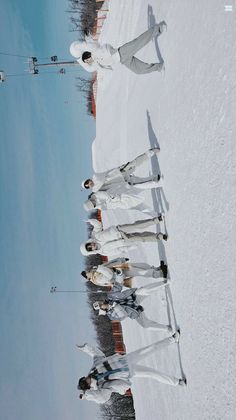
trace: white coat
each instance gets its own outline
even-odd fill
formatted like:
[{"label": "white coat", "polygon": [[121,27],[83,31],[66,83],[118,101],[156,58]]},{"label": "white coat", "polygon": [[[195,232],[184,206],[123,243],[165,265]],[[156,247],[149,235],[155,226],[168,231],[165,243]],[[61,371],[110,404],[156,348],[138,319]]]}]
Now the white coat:
[{"label": "white coat", "polygon": [[117,189],[117,187],[122,187],[120,186],[127,188],[127,183],[124,178],[123,174],[121,173],[119,168],[115,168],[102,173],[94,173],[92,180],[94,184],[92,188],[92,192],[103,191],[107,191],[112,192],[113,189],[114,193]]},{"label": "white coat", "polygon": [[109,376],[109,381],[104,382],[97,387],[96,381],[92,380],[90,389],[83,392],[83,399],[91,400],[99,404],[102,404],[109,400],[112,392],[116,392],[122,395],[130,388],[131,384],[129,378],[130,374],[126,357],[127,356],[116,353],[110,356],[106,357],[104,353],[100,349],[92,347],[87,344],[83,346],[78,346],[79,349],[93,357],[93,365],[91,371],[96,367],[100,374],[104,369],[104,362],[108,362],[111,368],[114,369],[121,368],[125,367],[127,370],[114,373]]},{"label": "white coat", "polygon": [[[107,71],[111,71],[116,62],[120,62],[120,56],[118,50],[114,49],[111,45],[107,44],[102,45],[95,41],[94,41],[92,37],[86,37],[84,41],[74,41],[70,46],[70,52],[72,56],[76,58],[79,63],[86,71],[91,72],[95,72],[102,73]],[[82,55],[85,51],[90,52],[93,60],[93,64],[89,64],[82,61]]]},{"label": "white coat", "polygon": [[144,203],[144,197],[140,195],[139,196],[137,191],[136,193],[134,187],[129,195],[127,192],[121,192],[117,194],[113,194],[110,190],[106,191],[98,191],[92,195],[95,197],[96,204],[95,208],[104,210],[121,208],[122,209],[129,209],[137,207]]},{"label": "white coat", "polygon": [[[80,246],[80,250],[83,255],[88,256],[94,254],[98,254],[107,256],[114,257],[122,255],[128,251],[131,247],[129,242],[127,239],[123,239],[121,234],[119,230],[118,230],[116,226],[111,226],[110,228],[103,230],[102,223],[95,219],[90,219],[87,221],[95,227],[92,232],[91,237],[88,241]],[[97,249],[93,251],[86,251],[85,245],[92,242],[97,244]]]}]

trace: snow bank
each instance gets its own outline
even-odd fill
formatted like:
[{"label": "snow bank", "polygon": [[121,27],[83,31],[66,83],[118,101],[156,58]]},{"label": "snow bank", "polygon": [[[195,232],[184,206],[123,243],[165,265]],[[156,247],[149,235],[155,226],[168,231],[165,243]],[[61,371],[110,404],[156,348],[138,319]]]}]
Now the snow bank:
[{"label": "snow bank", "polygon": [[[164,175],[163,188],[152,194],[146,193],[146,198],[155,209],[164,209],[166,213],[166,225],[170,237],[169,242],[143,246],[129,256],[136,261],[148,261],[156,265],[162,256],[168,261],[171,279],[171,288],[167,291],[168,300],[164,292],[146,302],[148,316],[165,323],[170,315],[173,325],[178,322],[182,332],[180,346],[174,346],[167,352],[158,354],[146,363],[169,373],[181,375],[181,361],[188,380],[188,389],[169,387],[150,380],[136,379],[132,388],[133,392],[137,419],[180,420],[219,419],[230,420],[235,417],[235,347],[236,343],[235,324],[235,210],[236,206],[235,171],[235,147],[236,121],[234,117],[235,103],[235,67],[236,39],[235,12],[225,12],[222,0],[177,0],[173,1],[135,0],[111,0],[109,12],[99,40],[118,46],[140,34],[156,21],[166,20],[169,30],[158,39],[158,45],[153,41],[137,55],[147,61],[156,61],[158,54],[162,54],[166,64],[166,73],[137,76],[121,65],[117,66],[103,86],[99,86],[97,102],[97,134],[92,149],[94,171],[103,171],[131,159],[150,147],[159,143],[161,150],[159,158],[140,170],[140,174],[147,174],[149,170],[158,171],[158,166]],[[130,320],[123,323],[125,341],[128,351],[160,339],[164,335],[145,331]],[[103,212],[104,225],[132,221],[141,215],[133,211],[117,211]]]}]

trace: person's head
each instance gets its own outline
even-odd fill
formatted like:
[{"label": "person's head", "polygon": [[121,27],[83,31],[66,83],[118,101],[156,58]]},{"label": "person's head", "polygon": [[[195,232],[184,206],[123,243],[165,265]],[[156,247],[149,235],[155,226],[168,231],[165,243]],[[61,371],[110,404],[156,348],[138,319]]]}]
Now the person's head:
[{"label": "person's head", "polygon": [[90,376],[86,376],[88,377],[81,377],[79,380],[77,387],[78,390],[82,390],[85,391],[89,389],[90,389],[91,380]]},{"label": "person's head", "polygon": [[109,307],[109,304],[105,302],[101,302],[103,303],[100,303],[100,309],[104,311],[107,311]]},{"label": "person's head", "polygon": [[93,276],[93,273],[89,271],[82,271],[81,274],[86,280],[91,280]]},{"label": "person's head", "polygon": [[87,180],[83,181],[82,186],[83,188],[88,189],[93,187],[94,185],[94,181],[93,183],[92,179],[85,179]]},{"label": "person's head", "polygon": [[88,242],[90,243],[86,243],[85,248],[88,252],[93,251],[94,251],[98,248],[97,247],[96,243],[92,242]]},{"label": "person's head", "polygon": [[98,253],[99,245],[95,242],[88,241],[86,242],[81,244],[80,247],[80,251],[82,255],[87,256]]},{"label": "person's head", "polygon": [[88,64],[92,64],[93,60],[91,53],[87,51],[83,52],[82,56],[82,60],[83,62]]},{"label": "person's head", "polygon": [[97,301],[93,303],[93,306],[94,310],[98,311],[98,315],[106,315],[108,308],[109,310],[109,305],[105,302],[99,302]]},{"label": "person's head", "polygon": [[86,280],[88,279],[87,276],[87,272],[86,271],[82,271],[81,274]]}]

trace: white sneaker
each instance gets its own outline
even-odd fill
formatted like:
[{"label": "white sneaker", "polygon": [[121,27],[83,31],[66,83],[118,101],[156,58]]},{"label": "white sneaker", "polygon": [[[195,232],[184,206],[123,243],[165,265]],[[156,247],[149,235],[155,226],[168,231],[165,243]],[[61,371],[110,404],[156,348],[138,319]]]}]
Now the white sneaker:
[{"label": "white sneaker", "polygon": [[145,153],[148,154],[149,157],[153,157],[154,156],[160,152],[160,148],[156,147],[149,149],[148,152]]},{"label": "white sneaker", "polygon": [[168,326],[168,331],[169,333],[173,333],[173,328],[170,326]]},{"label": "white sneaker", "polygon": [[161,34],[165,31],[167,30],[167,25],[165,21],[161,21],[158,25],[159,26],[158,31],[159,29],[159,34]]}]

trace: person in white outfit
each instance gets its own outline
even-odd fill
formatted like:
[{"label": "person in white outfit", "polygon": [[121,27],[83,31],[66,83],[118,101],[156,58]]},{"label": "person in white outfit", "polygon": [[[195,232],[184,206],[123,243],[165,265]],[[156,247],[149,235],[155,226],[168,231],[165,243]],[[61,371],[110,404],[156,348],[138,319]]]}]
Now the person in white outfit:
[{"label": "person in white outfit", "polygon": [[77,346],[79,350],[84,352],[93,357],[93,365],[87,376],[80,377],[77,388],[80,393],[80,399],[93,401],[99,404],[106,403],[110,398],[112,393],[115,392],[124,395],[127,390],[131,387],[133,378],[139,377],[153,379],[165,384],[176,386],[185,386],[187,383],[185,378],[180,378],[162,373],[151,367],[148,367],[142,364],[145,359],[162,349],[166,349],[170,345],[179,341],[179,331],[170,337],[147,346],[127,354],[123,355],[116,353],[110,356],[106,356],[100,349],[92,347],[87,344]]},{"label": "person in white outfit", "polygon": [[134,171],[141,165],[150,158],[160,152],[160,148],[152,148],[137,157],[131,161],[116,168],[107,171],[102,173],[95,173],[92,178],[88,178],[82,182],[82,188],[91,189],[93,193],[97,193],[99,191],[103,191],[107,192],[111,194],[118,194],[120,190],[122,194],[123,193],[132,186],[139,189],[149,189],[158,187],[158,183],[160,179],[160,175],[154,175],[146,177],[138,177],[134,175]]},{"label": "person in white outfit", "polygon": [[82,271],[81,275],[87,280],[98,286],[107,287],[113,287],[116,283],[127,286],[127,280],[130,280],[134,277],[157,278],[167,278],[168,267],[162,260],[159,267],[152,266],[147,263],[128,262],[129,258],[122,258],[122,257],[104,263],[94,267],[88,271]]},{"label": "person in white outfit", "polygon": [[102,302],[95,302],[93,306],[95,310],[98,310],[98,314],[103,316],[107,315],[110,320],[115,320],[122,321],[127,318],[136,320],[143,328],[153,330],[161,330],[170,333],[174,331],[170,325],[161,324],[148,318],[142,305],[145,298],[159,292],[160,288],[168,284],[168,280],[167,279],[154,283],[138,288],[134,288],[122,290],[122,286],[118,284],[113,287],[112,291],[107,293],[107,298]]},{"label": "person in white outfit", "polygon": [[163,21],[153,26],[136,38],[120,47],[118,49],[108,44],[101,45],[90,37],[86,37],[86,41],[74,41],[70,46],[70,52],[72,56],[76,58],[80,65],[88,72],[98,72],[98,77],[105,72],[113,69],[114,66],[119,62],[124,65],[136,74],[143,74],[155,71],[161,71],[163,68],[163,61],[159,63],[146,63],[135,57],[135,54],[148,43],[152,39],[160,35],[167,27],[166,23]]},{"label": "person in white outfit", "polygon": [[119,191],[119,193],[112,192],[106,191],[98,191],[89,195],[88,200],[84,204],[84,209],[87,211],[91,211],[95,209],[105,210],[121,208],[119,209],[134,209],[145,213],[153,216],[155,212],[151,208],[145,204],[145,197],[140,195],[140,190],[135,188],[131,188],[123,192]]},{"label": "person in white outfit", "polygon": [[153,225],[159,224],[163,216],[160,214],[159,216],[151,219],[139,220],[131,224],[112,226],[104,230],[103,231],[102,223],[95,219],[89,219],[88,222],[94,226],[91,237],[87,242],[80,245],[80,250],[83,256],[87,256],[95,254],[98,254],[110,257],[120,256],[128,251],[130,247],[137,247],[142,242],[155,242],[159,240],[167,240],[169,235],[162,233],[156,233],[147,231],[141,232],[137,232],[137,230],[144,229]]}]

